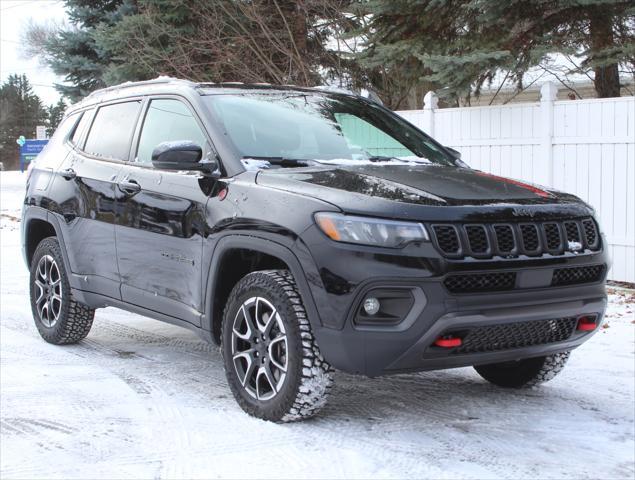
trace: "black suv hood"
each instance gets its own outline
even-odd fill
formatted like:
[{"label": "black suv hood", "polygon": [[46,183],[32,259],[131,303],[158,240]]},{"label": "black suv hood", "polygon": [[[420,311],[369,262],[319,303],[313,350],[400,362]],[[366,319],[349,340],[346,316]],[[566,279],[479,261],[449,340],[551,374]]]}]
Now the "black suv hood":
[{"label": "black suv hood", "polygon": [[589,209],[582,201],[572,195],[470,169],[432,165],[405,166],[404,165],[331,166],[311,168],[264,170],[258,174],[257,181],[260,184],[318,198],[333,204],[345,211],[366,212],[376,214],[386,209],[386,201],[393,205],[385,214],[394,215],[390,210],[401,212],[410,217],[407,213],[414,206],[443,207],[468,207],[481,206],[510,208],[517,207],[513,216],[533,216],[531,212],[553,210],[555,206],[560,213],[573,207],[581,215],[589,215]]}]

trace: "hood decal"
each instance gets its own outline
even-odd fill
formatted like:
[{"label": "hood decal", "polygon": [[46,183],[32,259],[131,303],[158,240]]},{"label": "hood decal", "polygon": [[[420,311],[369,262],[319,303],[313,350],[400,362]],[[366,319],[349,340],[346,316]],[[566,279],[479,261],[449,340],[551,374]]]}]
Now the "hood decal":
[{"label": "hood decal", "polygon": [[498,180],[502,182],[507,183],[524,188],[536,194],[541,197],[546,198],[553,198],[554,196],[548,192],[530,184],[516,180],[504,177],[499,176],[485,172],[479,171],[474,172],[479,175]]}]

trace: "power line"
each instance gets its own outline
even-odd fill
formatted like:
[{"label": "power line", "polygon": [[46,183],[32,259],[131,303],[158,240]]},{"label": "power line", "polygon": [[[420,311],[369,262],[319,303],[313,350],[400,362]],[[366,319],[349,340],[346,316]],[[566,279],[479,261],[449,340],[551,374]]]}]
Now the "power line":
[{"label": "power line", "polygon": [[30,4],[37,3],[59,3],[59,0],[43,0],[39,1],[33,0],[34,1],[22,2],[17,4],[2,8],[0,8],[0,11],[3,11],[8,10],[13,8],[26,6]]},{"label": "power line", "polygon": [[31,67],[10,68],[1,69],[0,72],[1,73],[9,72],[14,71],[27,71],[43,69],[49,68],[45,66],[33,66]]}]

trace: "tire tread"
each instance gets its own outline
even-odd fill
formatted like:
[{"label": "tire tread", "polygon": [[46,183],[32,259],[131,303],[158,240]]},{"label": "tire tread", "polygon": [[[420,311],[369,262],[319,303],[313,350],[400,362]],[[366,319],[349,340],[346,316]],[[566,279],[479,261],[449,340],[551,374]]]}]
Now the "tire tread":
[{"label": "tire tread", "polygon": [[[292,399],[284,403],[289,406],[283,411],[271,412],[267,419],[285,423],[306,419],[315,415],[324,407],[333,384],[333,370],[323,357],[312,331],[308,316],[303,304],[301,296],[292,274],[287,270],[263,270],[246,275],[234,288],[228,299],[225,309],[222,329],[224,330],[229,310],[240,294],[250,287],[261,286],[264,280],[274,285],[288,303],[293,311],[300,335],[302,356],[300,360],[302,365],[300,381]],[[258,411],[236,391],[237,387],[230,381],[230,386],[239,405],[247,412],[255,416],[261,416]],[[221,331],[221,340],[225,338]],[[225,369],[229,368],[226,362]]]},{"label": "tire tread", "polygon": [[[38,244],[32,259],[30,284],[31,294],[31,304],[36,327],[44,340],[53,344],[60,345],[77,343],[88,335],[92,327],[95,310],[88,307],[78,302],[71,296],[71,292],[68,275],[65,269],[61,248],[56,237],[47,237]],[[33,281],[34,271],[40,258],[46,254],[51,254],[57,262],[63,284],[62,288],[69,300],[63,303],[60,317],[54,327],[50,328],[46,327],[39,321],[33,298]]]},{"label": "tire tread", "polygon": [[570,356],[570,351],[566,351],[543,357],[531,358],[518,361],[518,365],[510,368],[507,364],[495,364],[475,366],[475,370],[486,380],[496,385],[507,388],[530,388],[551,380],[559,373],[563,370]]}]

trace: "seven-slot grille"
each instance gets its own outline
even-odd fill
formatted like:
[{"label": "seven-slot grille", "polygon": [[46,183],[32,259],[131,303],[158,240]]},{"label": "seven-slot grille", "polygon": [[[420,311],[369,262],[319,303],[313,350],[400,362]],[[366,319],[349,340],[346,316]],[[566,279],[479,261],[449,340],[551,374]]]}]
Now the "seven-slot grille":
[{"label": "seven-slot grille", "polygon": [[516,256],[520,254],[531,256],[537,256],[547,253],[554,255],[561,255],[566,251],[595,250],[599,249],[599,235],[596,223],[592,218],[587,219],[559,221],[488,224],[433,224],[432,229],[437,247],[444,256],[452,258],[471,256],[478,258],[490,258],[495,255],[508,256]]}]

